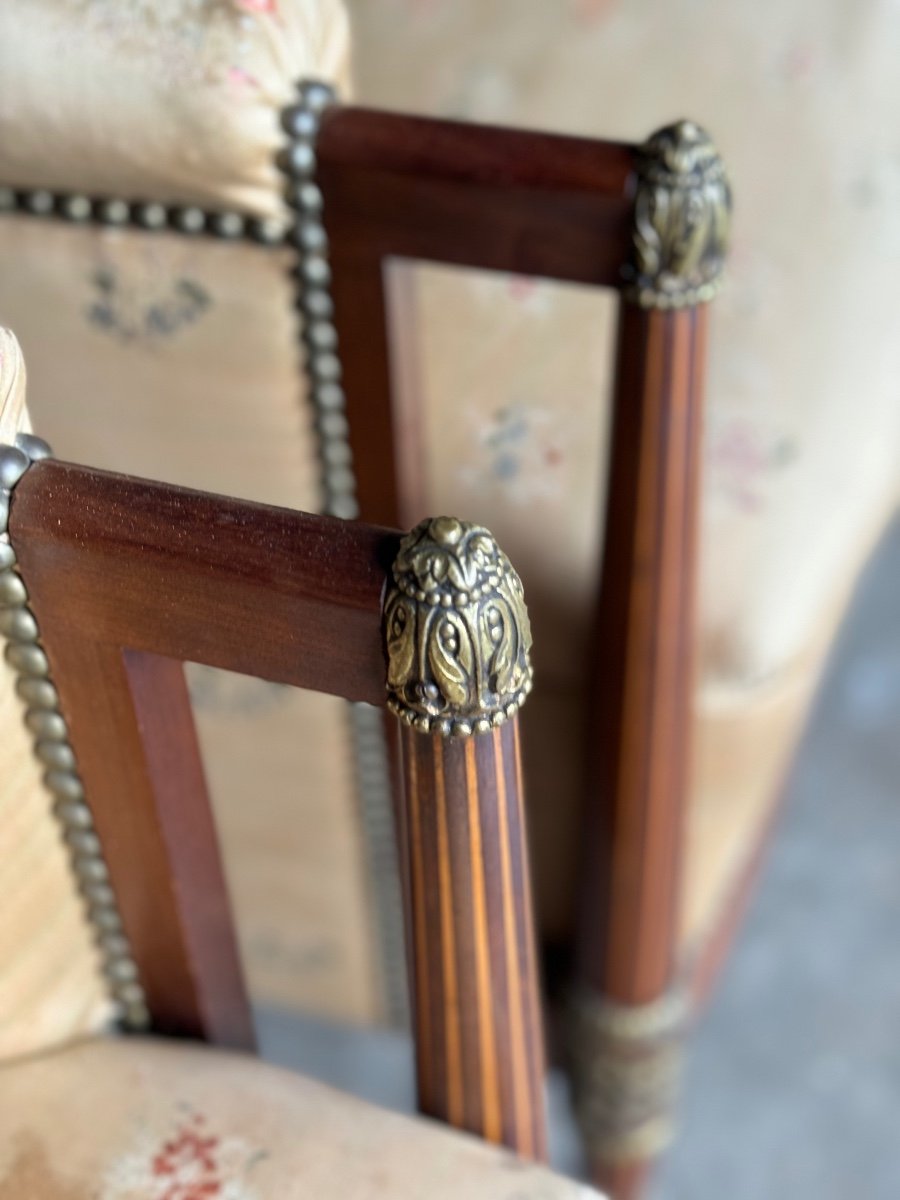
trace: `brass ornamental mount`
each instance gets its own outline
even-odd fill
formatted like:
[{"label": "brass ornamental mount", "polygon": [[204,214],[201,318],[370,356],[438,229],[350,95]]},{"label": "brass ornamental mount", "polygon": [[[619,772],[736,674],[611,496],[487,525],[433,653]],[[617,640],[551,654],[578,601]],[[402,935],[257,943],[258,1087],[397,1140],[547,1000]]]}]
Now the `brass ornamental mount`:
[{"label": "brass ornamental mount", "polygon": [[402,541],[384,603],[384,630],[388,660],[388,706],[399,718],[420,731],[461,737],[489,731],[517,713],[532,686],[531,631],[520,579],[488,529],[449,517],[436,517],[421,522]]},{"label": "brass ornamental mount", "polygon": [[574,1107],[589,1153],[610,1162],[642,1159],[659,1153],[672,1141],[682,1061],[682,1045],[687,1023],[687,1004],[685,994],[677,987],[653,1001],[637,1005],[622,1005],[582,988],[569,998],[568,1052]]},{"label": "brass ornamental mount", "polygon": [[723,164],[709,135],[696,123],[684,119],[655,132],[638,151],[632,258],[623,271],[626,298],[644,308],[676,308],[711,301],[721,284],[728,242],[732,201],[730,185]]}]

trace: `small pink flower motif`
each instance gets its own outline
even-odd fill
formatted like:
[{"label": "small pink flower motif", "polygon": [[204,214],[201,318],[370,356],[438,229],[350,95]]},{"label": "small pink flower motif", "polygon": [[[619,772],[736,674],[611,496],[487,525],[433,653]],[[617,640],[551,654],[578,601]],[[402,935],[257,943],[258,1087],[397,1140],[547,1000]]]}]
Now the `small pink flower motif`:
[{"label": "small pink flower motif", "polygon": [[508,280],[508,295],[523,311],[546,317],[552,305],[552,291],[545,281],[528,276],[518,275],[509,275]]},{"label": "small pink flower motif", "polygon": [[610,16],[616,4],[616,0],[574,0],[574,16],[576,21],[585,24],[595,23]]},{"label": "small pink flower motif", "polygon": [[114,1160],[97,1194],[97,1200],[259,1200],[257,1193],[244,1182],[248,1171],[258,1154],[251,1156],[247,1145],[237,1138],[221,1137],[212,1132],[202,1114],[194,1113],[177,1121],[169,1135],[158,1141],[153,1135],[147,1140],[142,1139],[127,1153]]},{"label": "small pink flower motif", "polygon": [[796,455],[796,446],[786,437],[761,431],[748,421],[737,417],[725,422],[710,435],[709,458],[715,486],[739,509],[747,513],[758,512],[764,505],[767,487],[776,475],[791,463]]},{"label": "small pink flower motif", "polygon": [[536,282],[532,277],[513,275],[510,280],[510,294],[516,301],[525,302],[533,296],[536,289]]},{"label": "small pink flower motif", "polygon": [[540,406],[513,402],[490,413],[475,408],[467,414],[476,436],[477,448],[471,462],[460,467],[459,477],[467,487],[479,490],[498,488],[516,503],[528,503],[562,495],[567,459],[566,436],[558,427],[557,414]]},{"label": "small pink flower motif", "polygon": [[244,94],[251,90],[258,89],[259,83],[257,78],[238,65],[232,65],[227,72],[227,78],[230,88],[237,94]]},{"label": "small pink flower motif", "polygon": [[245,11],[254,13],[273,14],[277,11],[277,0],[237,0],[237,6]]},{"label": "small pink flower motif", "polygon": [[785,73],[789,79],[800,80],[809,77],[813,72],[816,66],[816,54],[812,45],[804,42],[796,42],[788,50],[785,60]]}]

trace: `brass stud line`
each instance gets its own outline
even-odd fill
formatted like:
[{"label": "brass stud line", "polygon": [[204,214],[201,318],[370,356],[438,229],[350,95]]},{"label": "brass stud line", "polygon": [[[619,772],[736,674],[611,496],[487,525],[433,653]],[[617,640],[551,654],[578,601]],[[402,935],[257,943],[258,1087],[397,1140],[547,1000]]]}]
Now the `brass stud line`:
[{"label": "brass stud line", "polygon": [[123,1026],[134,1031],[148,1027],[149,1013],[130,945],[122,924],[104,856],[85,797],[65,718],[61,713],[58,693],[51,679],[49,662],[40,642],[40,631],[28,601],[27,588],[17,568],[17,558],[7,530],[12,492],[32,462],[51,456],[50,447],[41,439],[28,434],[18,434],[15,445],[0,445],[0,634],[5,639],[4,658],[16,675],[16,692],[25,705],[25,723],[34,740],[33,751],[43,767],[43,782],[53,798],[53,807],[101,958],[103,975]]},{"label": "brass stud line", "polygon": [[335,327],[327,235],[323,222],[323,195],[316,181],[317,168],[316,141],[323,113],[336,101],[336,93],[328,83],[308,79],[297,86],[298,101],[282,110],[282,124],[289,141],[276,160],[285,177],[285,199],[295,215],[288,237],[297,254],[295,277],[306,373],[319,441],[322,470],[323,512],[351,520],[359,515],[356,482],[350,445],[337,332]]},{"label": "brass stud line", "polygon": [[[323,195],[316,181],[317,169],[316,142],[323,113],[338,100],[333,86],[317,80],[304,80],[297,85],[297,101],[283,109],[281,119],[288,141],[276,160],[284,176],[285,199],[295,216],[287,237],[296,254],[294,276],[308,394],[312,405],[319,448],[323,512],[344,519],[355,519],[359,512],[337,334],[334,318],[328,238],[323,221]],[[376,931],[380,942],[384,1001],[388,1020],[395,1027],[407,1027],[409,1019],[404,932],[389,765],[381,711],[363,703],[348,706],[350,736],[352,743],[359,819],[363,830],[369,880],[374,902]]]},{"label": "brass stud line", "polygon": [[0,212],[12,213],[47,218],[60,218],[75,224],[97,224],[109,227],[135,227],[145,231],[168,231],[191,235],[204,235],[232,241],[246,239],[265,245],[281,245],[287,236],[282,221],[270,218],[251,218],[235,211],[210,211],[194,205],[167,205],[160,202],[106,197],[91,197],[81,194],[57,192],[45,189],[22,189],[0,186]]}]

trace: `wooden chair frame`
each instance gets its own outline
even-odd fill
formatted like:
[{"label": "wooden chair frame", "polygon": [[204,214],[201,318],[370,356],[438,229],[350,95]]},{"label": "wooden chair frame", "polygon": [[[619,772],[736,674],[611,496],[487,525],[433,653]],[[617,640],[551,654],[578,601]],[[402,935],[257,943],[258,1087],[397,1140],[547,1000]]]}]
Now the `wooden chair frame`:
[{"label": "wooden chair frame", "polygon": [[[46,460],[34,463],[15,486],[9,521],[10,537],[77,760],[75,783],[84,788],[154,1029],[250,1050],[252,1027],[182,664],[191,661],[381,706],[387,699],[382,604],[401,537],[389,530],[224,498]],[[412,964],[419,1100],[422,1111],[534,1158],[544,1158],[543,1046],[524,827],[517,716],[485,733],[453,738],[399,724],[407,930]]]}]

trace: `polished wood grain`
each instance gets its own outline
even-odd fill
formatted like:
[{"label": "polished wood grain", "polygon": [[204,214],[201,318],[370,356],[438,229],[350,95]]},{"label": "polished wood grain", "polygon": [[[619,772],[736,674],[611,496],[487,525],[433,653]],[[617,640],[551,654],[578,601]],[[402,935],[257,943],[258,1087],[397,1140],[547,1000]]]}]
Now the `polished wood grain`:
[{"label": "polished wood grain", "polygon": [[170,1035],[194,1037],[234,1048],[253,1049],[254,1032],[231,919],[231,911],[181,663],[93,640],[89,620],[77,630],[60,624],[38,590],[35,607],[98,835],[104,848],[110,876],[156,1030]]},{"label": "polished wood grain", "polygon": [[[577,968],[581,981],[601,996],[622,1004],[641,1005],[658,999],[675,983],[678,974],[677,933],[686,803],[688,791],[694,671],[696,554],[706,320],[705,308],[666,312],[621,305],[604,555],[593,652],[594,699],[589,725],[590,788],[586,810],[584,893]],[[619,1200],[638,1195],[646,1174],[646,1163],[597,1163],[595,1179]]]},{"label": "polished wood grain", "polygon": [[621,305],[604,554],[593,654],[595,693],[591,730],[591,826],[587,842],[581,969],[586,980],[614,1001],[638,1004],[653,1000],[667,988],[674,975],[679,886],[688,774],[694,671],[696,559],[706,308],[666,312]]},{"label": "polished wood grain", "polygon": [[324,115],[317,144],[318,169],[329,227],[341,231],[336,243],[344,250],[484,267],[617,287],[621,266],[630,251],[635,148],[629,144],[382,112],[349,106],[332,108]]},{"label": "polished wood grain", "polygon": [[381,633],[381,590],[400,537],[391,531],[208,494],[53,461],[36,463],[16,488],[13,533],[22,545],[20,559],[42,612],[63,632],[90,633],[94,640],[213,666],[375,704],[384,703],[384,661]]},{"label": "polished wood grain", "polygon": [[532,1158],[546,1158],[543,1039],[526,842],[517,719],[490,733],[462,739],[444,738],[402,727],[401,745],[405,787],[404,831],[412,939],[412,984],[420,1110]]}]

